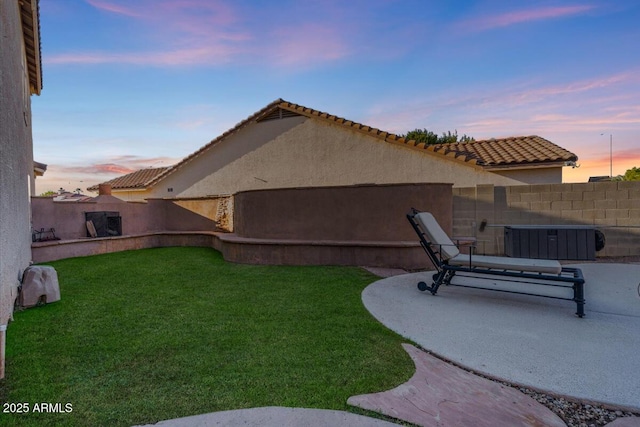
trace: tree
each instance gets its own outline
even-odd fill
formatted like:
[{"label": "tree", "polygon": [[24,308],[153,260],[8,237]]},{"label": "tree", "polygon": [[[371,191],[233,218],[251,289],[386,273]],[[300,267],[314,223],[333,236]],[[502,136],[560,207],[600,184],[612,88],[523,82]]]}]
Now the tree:
[{"label": "tree", "polygon": [[640,168],[638,167],[634,167],[632,168],[627,170],[624,175],[618,177],[618,180],[623,181],[640,181]]},{"label": "tree", "polygon": [[476,141],[474,138],[466,135],[458,136],[457,130],[452,133],[449,131],[439,136],[433,132],[426,129],[415,129],[403,135],[399,135],[399,136],[409,140],[414,140],[418,142],[423,142],[428,145],[435,144],[463,143]]},{"label": "tree", "polygon": [[39,196],[44,197],[54,196],[58,194],[58,193],[52,190],[47,190],[49,191],[44,192]]},{"label": "tree", "polygon": [[416,129],[403,135],[398,135],[408,140],[414,140],[418,142],[423,142],[427,144],[438,144],[438,138],[437,134],[433,133],[433,132],[426,129]]}]

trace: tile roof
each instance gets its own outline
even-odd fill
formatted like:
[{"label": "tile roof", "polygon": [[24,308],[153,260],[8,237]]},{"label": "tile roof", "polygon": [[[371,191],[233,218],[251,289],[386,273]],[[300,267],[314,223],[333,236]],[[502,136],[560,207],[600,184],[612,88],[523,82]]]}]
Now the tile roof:
[{"label": "tile roof", "polygon": [[531,136],[520,136],[497,139],[493,139],[463,143],[437,145],[433,147],[434,151],[439,152],[449,150],[461,152],[467,152],[478,159],[478,164],[488,167],[543,164],[562,162],[577,162],[577,155],[539,136],[533,135]]},{"label": "tile roof", "polygon": [[421,149],[451,157],[457,160],[481,166],[508,166],[577,161],[576,155],[539,136],[522,136],[462,143],[427,145],[410,139],[406,139],[394,134],[333,115],[288,102],[280,99],[269,105],[269,113],[273,108],[274,104],[280,108],[306,116],[332,122],[343,125],[352,129],[386,141],[392,143],[404,144],[417,149]]},{"label": "tile roof", "polygon": [[[144,183],[145,187],[152,186],[163,178],[186,165],[192,160],[215,145],[249,124],[284,117],[303,116],[343,126],[357,132],[394,144],[406,145],[417,150],[425,150],[454,160],[484,168],[507,167],[519,167],[531,165],[560,164],[564,162],[573,162],[577,160],[576,155],[538,136],[514,137],[462,143],[430,145],[403,138],[395,134],[349,120],[338,116],[285,101],[281,99],[277,99],[205,145],[175,165],[159,172]],[[112,184],[112,188],[123,188]]]},{"label": "tile roof", "polygon": [[[148,183],[171,167],[161,167],[159,168],[150,168],[142,169],[114,179],[105,182],[104,184],[110,184],[112,189],[145,189],[150,185]],[[98,191],[98,184],[87,188],[88,191]]]},{"label": "tile roof", "polygon": [[84,195],[85,194],[67,192],[63,192],[53,197],[53,200],[57,202],[84,202],[91,201],[94,199],[93,197]]}]

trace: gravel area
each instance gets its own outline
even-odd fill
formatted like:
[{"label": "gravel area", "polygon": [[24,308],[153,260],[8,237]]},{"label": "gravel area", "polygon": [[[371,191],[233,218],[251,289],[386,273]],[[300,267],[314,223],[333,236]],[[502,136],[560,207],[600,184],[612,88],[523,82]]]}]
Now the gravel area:
[{"label": "gravel area", "polygon": [[633,416],[640,417],[640,413],[636,413],[627,411],[612,409],[598,405],[582,403],[528,389],[523,387],[514,387],[526,394],[547,407],[557,415],[570,427],[598,427],[603,426],[621,417],[628,417]]}]

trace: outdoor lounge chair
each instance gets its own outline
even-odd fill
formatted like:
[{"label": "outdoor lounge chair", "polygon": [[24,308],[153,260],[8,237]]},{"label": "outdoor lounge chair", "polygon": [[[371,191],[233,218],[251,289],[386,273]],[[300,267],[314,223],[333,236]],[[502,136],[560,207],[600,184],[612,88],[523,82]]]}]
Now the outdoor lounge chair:
[{"label": "outdoor lounge chair", "polygon": [[[421,245],[437,270],[433,277],[433,284],[429,287],[426,282],[418,282],[419,291],[429,291],[435,296],[441,284],[537,296],[574,301],[577,306],[576,315],[581,318],[584,316],[584,280],[581,270],[577,268],[562,267],[558,261],[536,259],[473,255],[473,247],[470,254],[461,254],[458,248],[440,226],[432,214],[428,212],[422,212],[412,209],[407,217],[420,239]],[[456,273],[460,276],[499,281],[514,282],[517,290],[490,287],[450,283]],[[573,297],[555,296],[532,292],[538,286],[549,286],[572,289]]]}]

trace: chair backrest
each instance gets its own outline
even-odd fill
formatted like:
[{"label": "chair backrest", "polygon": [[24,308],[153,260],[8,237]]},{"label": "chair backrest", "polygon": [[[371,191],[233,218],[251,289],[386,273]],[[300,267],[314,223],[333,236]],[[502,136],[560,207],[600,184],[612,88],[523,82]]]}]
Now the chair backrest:
[{"label": "chair backrest", "polygon": [[454,257],[460,253],[456,246],[440,226],[432,214],[428,212],[420,212],[415,215],[414,218],[428,239],[431,244],[438,248],[439,248],[442,259],[447,260]]}]

